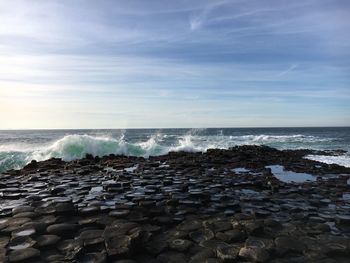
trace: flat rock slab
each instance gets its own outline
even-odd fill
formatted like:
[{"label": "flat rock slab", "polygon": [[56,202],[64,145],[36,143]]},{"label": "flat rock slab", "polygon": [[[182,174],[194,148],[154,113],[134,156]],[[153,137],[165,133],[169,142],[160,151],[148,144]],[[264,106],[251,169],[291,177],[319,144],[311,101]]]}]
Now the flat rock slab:
[{"label": "flat rock slab", "polygon": [[9,262],[21,262],[29,260],[32,260],[39,257],[40,255],[40,251],[36,249],[32,248],[25,248],[27,249],[23,249],[10,252],[8,256]]},{"label": "flat rock slab", "polygon": [[108,256],[112,257],[119,257],[126,256],[130,255],[132,247],[131,243],[131,239],[129,236],[125,235],[119,235],[121,236],[116,236],[108,238],[105,241],[105,245],[107,250]]},{"label": "flat rock slab", "polygon": [[55,235],[41,235],[36,238],[37,244],[37,246],[42,247],[52,246],[56,245],[61,238],[59,236]]},{"label": "flat rock slab", "polygon": [[60,224],[54,224],[47,227],[47,231],[48,233],[53,234],[59,236],[65,236],[74,234],[75,231],[78,227],[78,225],[74,224],[67,224],[64,223]]}]

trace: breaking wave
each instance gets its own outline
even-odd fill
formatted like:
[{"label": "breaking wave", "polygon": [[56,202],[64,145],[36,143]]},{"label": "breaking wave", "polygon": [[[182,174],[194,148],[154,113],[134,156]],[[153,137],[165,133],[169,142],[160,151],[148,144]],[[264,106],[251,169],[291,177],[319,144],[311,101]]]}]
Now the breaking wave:
[{"label": "breaking wave", "polygon": [[202,135],[197,131],[192,131],[184,135],[158,134],[150,136],[142,141],[130,142],[122,135],[118,138],[114,138],[110,136],[104,136],[80,135],[76,134],[68,135],[50,143],[38,145],[28,145],[23,144],[13,145],[4,145],[0,146],[0,172],[10,169],[19,169],[32,160],[42,161],[54,157],[61,158],[67,161],[84,158],[86,154],[91,154],[95,156],[102,156],[112,154],[120,154],[130,156],[139,156],[146,157],[165,154],[171,151],[185,151],[192,152],[201,151],[203,152],[210,148],[215,148],[226,149],[233,146],[240,145],[250,145],[254,144],[259,145],[264,144],[279,148],[296,148],[314,143],[319,143],[329,139],[299,134],[291,135],[252,135],[230,136],[221,134],[215,135]]},{"label": "breaking wave", "polygon": [[350,167],[350,156],[348,155],[331,156],[321,155],[309,155],[304,158],[306,158],[312,160],[329,164],[337,164],[346,167]]}]

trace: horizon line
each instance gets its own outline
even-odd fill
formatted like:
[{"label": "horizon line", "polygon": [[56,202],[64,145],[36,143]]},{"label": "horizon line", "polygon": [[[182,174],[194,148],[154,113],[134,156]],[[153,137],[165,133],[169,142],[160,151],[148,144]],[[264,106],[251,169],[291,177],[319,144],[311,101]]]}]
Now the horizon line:
[{"label": "horizon line", "polygon": [[23,131],[28,130],[26,131],[44,130],[48,130],[46,131],[53,130],[144,130],[159,129],[163,130],[170,129],[271,129],[276,128],[274,129],[289,128],[350,128],[350,126],[259,126],[261,127],[255,126],[248,126],[242,127],[243,126],[239,127],[166,127],[147,127],[139,128],[141,127],[117,128],[13,128],[1,129],[0,127],[0,131]]}]

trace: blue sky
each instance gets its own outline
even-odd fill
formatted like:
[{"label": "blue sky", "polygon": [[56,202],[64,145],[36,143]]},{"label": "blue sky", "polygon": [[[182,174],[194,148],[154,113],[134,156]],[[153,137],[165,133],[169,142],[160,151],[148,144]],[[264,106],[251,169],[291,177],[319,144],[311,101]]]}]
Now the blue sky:
[{"label": "blue sky", "polygon": [[15,1],[0,1],[0,128],[121,128],[152,127],[239,127],[284,126],[350,126],[350,1],[344,0],[263,1],[259,0],[180,1],[97,1],[67,0],[57,1],[35,0]]}]

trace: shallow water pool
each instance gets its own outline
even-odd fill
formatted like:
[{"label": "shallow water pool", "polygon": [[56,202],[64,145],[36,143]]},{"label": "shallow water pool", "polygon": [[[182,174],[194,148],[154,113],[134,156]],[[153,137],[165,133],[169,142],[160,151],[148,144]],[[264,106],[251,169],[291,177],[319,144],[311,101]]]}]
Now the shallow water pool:
[{"label": "shallow water pool", "polygon": [[289,183],[293,182],[298,183],[302,183],[308,181],[316,181],[316,177],[313,176],[313,175],[305,173],[297,173],[292,171],[288,171],[284,170],[284,167],[280,165],[269,165],[271,166],[266,166],[266,168],[270,168],[274,176],[279,180],[283,182]]}]

